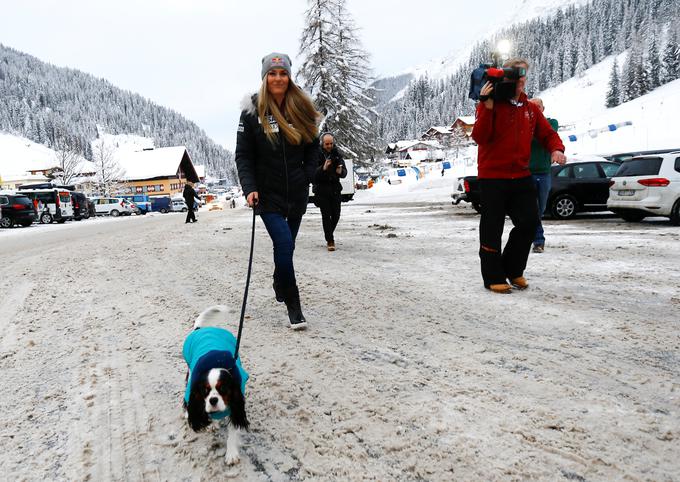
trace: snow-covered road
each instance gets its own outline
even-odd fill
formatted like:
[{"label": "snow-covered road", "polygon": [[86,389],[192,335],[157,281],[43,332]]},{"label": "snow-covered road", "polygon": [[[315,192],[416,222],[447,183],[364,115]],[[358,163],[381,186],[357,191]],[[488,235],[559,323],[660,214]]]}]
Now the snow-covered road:
[{"label": "snow-covered road", "polygon": [[526,274],[532,288],[508,295],[493,295],[482,288],[477,257],[477,217],[469,207],[453,207],[446,202],[375,203],[364,194],[345,207],[337,234],[338,252],[326,252],[318,209],[312,208],[303,221],[295,261],[309,331],[296,334],[287,329],[285,307],[275,301],[271,288],[272,258],[270,242],[258,221],[253,277],[241,355],[251,377],[246,398],[252,431],[245,437],[241,464],[231,469],[224,466],[224,429],[197,435],[187,430],[180,407],[185,371],[181,354],[182,342],[198,312],[218,302],[235,308],[232,330],[236,328],[248,255],[250,212],[244,208],[201,214],[196,225],[184,226],[182,216],[158,216],[79,224],[69,229],[40,229],[30,234],[0,235],[0,268],[4,277],[0,306],[0,478],[15,480],[219,480],[232,476],[248,480],[595,480],[673,480],[680,472],[680,229],[662,220],[630,225],[611,217],[586,217],[567,223],[546,221],[547,252],[531,256]]}]

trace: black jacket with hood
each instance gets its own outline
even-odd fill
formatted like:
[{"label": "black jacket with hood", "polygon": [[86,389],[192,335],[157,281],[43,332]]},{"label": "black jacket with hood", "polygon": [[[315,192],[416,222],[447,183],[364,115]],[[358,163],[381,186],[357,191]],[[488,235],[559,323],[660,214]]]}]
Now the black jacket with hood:
[{"label": "black jacket with hood", "polygon": [[[329,153],[322,148],[318,151],[318,165],[314,179],[314,194],[317,196],[339,197],[342,190],[340,179],[347,177],[347,169],[343,160],[337,148],[333,147]],[[323,167],[326,159],[332,159],[332,166],[324,172]],[[336,170],[339,164],[343,167],[339,175]]]},{"label": "black jacket with hood", "polygon": [[[305,213],[308,201],[309,186],[313,179],[317,165],[318,155],[318,139],[298,145],[290,144],[282,133],[278,134],[276,142],[270,142],[261,126],[257,110],[257,95],[244,99],[238,130],[235,157],[240,183],[246,198],[251,192],[258,191],[259,201],[255,213],[275,212],[286,216],[300,216]],[[278,132],[278,125],[272,115],[268,118],[274,132]]]},{"label": "black jacket with hood", "polygon": [[198,196],[194,188],[188,184],[185,184],[183,191],[183,197],[189,209],[193,209],[194,204],[195,200]]}]

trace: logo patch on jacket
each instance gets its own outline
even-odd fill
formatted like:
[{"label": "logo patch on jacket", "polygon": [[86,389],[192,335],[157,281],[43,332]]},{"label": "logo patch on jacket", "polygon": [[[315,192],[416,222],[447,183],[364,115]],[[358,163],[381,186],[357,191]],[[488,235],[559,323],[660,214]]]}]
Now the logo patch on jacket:
[{"label": "logo patch on jacket", "polygon": [[277,133],[279,132],[279,126],[273,115],[268,115],[267,118],[272,132]]},{"label": "logo patch on jacket", "polygon": [[243,122],[240,122],[238,128],[238,130],[236,130],[240,133],[243,133],[245,129],[244,126]]},{"label": "logo patch on jacket", "polygon": [[[273,115],[268,115],[267,118],[268,121],[272,132],[277,133],[279,132],[279,126]],[[261,119],[258,116],[258,122],[261,126],[262,122]]]}]

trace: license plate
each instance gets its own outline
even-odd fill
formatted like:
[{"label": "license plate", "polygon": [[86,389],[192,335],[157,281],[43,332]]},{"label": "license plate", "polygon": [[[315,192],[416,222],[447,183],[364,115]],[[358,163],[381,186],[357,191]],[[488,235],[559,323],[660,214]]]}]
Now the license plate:
[{"label": "license plate", "polygon": [[619,196],[634,196],[635,194],[635,190],[619,190],[618,193]]}]

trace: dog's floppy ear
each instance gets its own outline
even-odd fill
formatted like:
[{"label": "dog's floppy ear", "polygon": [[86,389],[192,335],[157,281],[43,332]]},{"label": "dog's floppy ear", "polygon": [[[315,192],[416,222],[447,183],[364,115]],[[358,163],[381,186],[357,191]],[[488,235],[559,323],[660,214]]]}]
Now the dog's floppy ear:
[{"label": "dog's floppy ear", "polygon": [[245,399],[240,386],[239,380],[231,377],[231,382],[229,386],[229,397],[230,419],[231,423],[236,427],[248,430],[249,428],[249,421],[248,421],[245,409]]},{"label": "dog's floppy ear", "polygon": [[211,418],[205,410],[205,400],[201,388],[201,383],[193,383],[187,408],[188,420],[189,425],[195,432],[199,432],[205,429],[211,422]]}]

